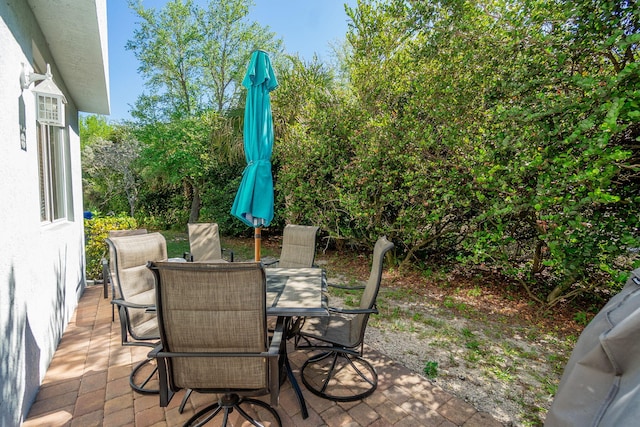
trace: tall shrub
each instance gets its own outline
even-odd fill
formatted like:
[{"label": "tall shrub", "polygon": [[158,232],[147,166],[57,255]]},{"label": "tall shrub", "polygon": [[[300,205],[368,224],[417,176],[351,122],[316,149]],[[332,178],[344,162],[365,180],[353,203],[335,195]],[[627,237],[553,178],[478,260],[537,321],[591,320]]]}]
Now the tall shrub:
[{"label": "tall shrub", "polygon": [[348,39],[353,52],[346,63],[352,87],[333,96],[311,90],[283,137],[278,175],[289,215],[316,221],[332,236],[371,241],[373,235],[384,233],[394,238],[407,263],[421,265],[439,255],[471,268],[481,264],[520,282],[533,298],[546,305],[589,290],[614,290],[633,260],[629,250],[638,245],[638,119],[638,14],[633,2],[597,2],[532,1],[479,3],[454,1],[426,2],[361,0],[355,8],[347,10],[351,23]]},{"label": "tall shrub", "polygon": [[96,217],[84,220],[85,238],[86,270],[86,277],[93,279],[103,279],[102,274],[102,267],[101,260],[108,257],[108,248],[105,242],[110,230],[130,229],[134,229],[138,227],[137,221],[133,218],[128,216],[108,216],[106,217]]}]

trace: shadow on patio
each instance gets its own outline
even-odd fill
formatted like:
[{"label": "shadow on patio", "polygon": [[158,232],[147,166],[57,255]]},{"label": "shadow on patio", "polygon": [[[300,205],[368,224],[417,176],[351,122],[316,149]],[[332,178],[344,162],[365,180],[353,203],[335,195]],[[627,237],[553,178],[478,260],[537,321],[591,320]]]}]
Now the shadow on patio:
[{"label": "shadow on patio", "polygon": [[[37,397],[23,426],[180,426],[198,409],[210,403],[214,397],[194,392],[182,415],[177,411],[184,392],[175,396],[167,408],[160,408],[157,395],[143,395],[133,392],[129,385],[129,374],[133,365],[148,353],[149,348],[120,346],[119,322],[112,322],[110,300],[103,298],[101,286],[90,286],[86,290],[49,367]],[[361,401],[338,403],[319,398],[303,389],[309,412],[309,418],[302,420],[299,406],[291,387],[286,381],[281,391],[278,411],[285,426],[458,426],[473,427],[502,425],[487,414],[481,412],[379,353],[367,348],[364,355],[375,365],[379,375],[379,384],[375,394]],[[299,367],[306,358],[305,352],[295,351],[290,354],[292,364],[297,376]]]}]

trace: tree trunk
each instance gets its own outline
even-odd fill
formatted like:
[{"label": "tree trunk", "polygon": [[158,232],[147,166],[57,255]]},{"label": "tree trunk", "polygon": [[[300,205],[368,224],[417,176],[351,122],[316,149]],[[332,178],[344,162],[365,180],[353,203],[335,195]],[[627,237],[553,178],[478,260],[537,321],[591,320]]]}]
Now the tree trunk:
[{"label": "tree trunk", "polygon": [[190,213],[189,219],[189,223],[194,223],[198,222],[201,206],[201,200],[200,195],[199,188],[195,186],[192,186],[192,197]]},{"label": "tree trunk", "polygon": [[544,268],[543,260],[543,256],[545,245],[544,241],[538,240],[535,247],[534,256],[532,262],[532,266],[531,270],[532,274],[536,274],[541,272]]}]

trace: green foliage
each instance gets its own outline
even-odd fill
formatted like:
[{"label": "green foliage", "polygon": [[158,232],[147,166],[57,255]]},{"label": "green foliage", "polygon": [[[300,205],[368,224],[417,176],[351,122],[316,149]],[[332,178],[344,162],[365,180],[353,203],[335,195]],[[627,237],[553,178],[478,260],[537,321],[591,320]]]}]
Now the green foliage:
[{"label": "green foliage", "polygon": [[598,289],[618,289],[634,259],[628,249],[639,246],[638,223],[640,107],[638,56],[638,15],[631,2],[612,3],[531,1],[517,3],[420,2],[363,0],[347,12],[353,23],[347,36],[353,51],[346,64],[352,86],[347,90],[333,85],[320,66],[296,63],[283,79],[283,86],[291,84],[293,107],[288,110],[283,99],[277,104],[287,111],[280,120],[287,125],[276,145],[278,163],[277,184],[287,221],[317,223],[336,241],[374,241],[377,235],[386,234],[393,238],[405,263],[424,265],[425,259],[454,261],[470,267],[483,264],[519,282],[539,304],[552,305],[563,299]]},{"label": "green foliage", "polygon": [[[133,137],[128,127],[117,125],[108,125],[109,132],[85,136],[87,140],[82,149],[84,201],[88,208],[104,212],[123,212],[128,211],[130,215],[134,216],[143,187],[137,164],[141,153],[141,146],[138,140]],[[91,123],[92,116],[86,118],[86,122]]]},{"label": "green foliage", "polygon": [[304,224],[317,224],[328,230],[348,231],[348,227],[342,227],[342,213],[337,208],[336,192],[333,186],[343,162],[342,157],[346,147],[341,144],[342,138],[333,136],[336,132],[342,134],[349,125],[349,118],[343,111],[340,93],[333,84],[331,71],[317,62],[305,63],[296,58],[290,58],[290,67],[278,69],[279,89],[273,92],[272,103],[274,118],[275,143],[273,155],[275,195],[277,205],[275,222],[282,224],[286,222]]},{"label": "green foliage", "polygon": [[427,361],[423,370],[424,373],[427,378],[431,379],[435,379],[438,375],[438,362],[434,361]]},{"label": "green foliage", "polygon": [[[634,1],[609,2],[532,0],[473,3],[449,0],[434,2],[359,0],[356,7],[346,9],[350,21],[348,45],[336,70],[315,59],[305,62],[294,56],[274,56],[280,88],[272,94],[275,140],[272,162],[276,195],[274,229],[286,223],[319,224],[330,244],[369,248],[379,235],[385,234],[395,242],[401,269],[410,265],[427,270],[436,262],[496,272],[526,290],[531,300],[548,307],[581,294],[606,295],[619,289],[639,257],[631,249],[640,247],[640,149],[640,81],[639,48],[640,18]],[[220,54],[234,37],[220,29],[230,16],[245,17],[249,2],[219,0],[202,9],[191,1],[173,1],[161,12],[144,9],[139,1],[131,3],[144,22],[130,46],[141,59],[151,92],[140,99],[139,122],[133,134],[144,148],[132,169],[144,180],[135,193],[127,193],[128,203],[136,196],[136,217],[165,228],[178,228],[197,217],[220,223],[226,235],[250,232],[228,214],[244,163],[241,154],[241,103],[238,80],[240,64],[247,62],[255,27],[237,26],[243,45],[233,62],[223,63]],[[110,196],[107,176],[88,174],[97,184],[92,194]],[[100,120],[82,127],[107,141]],[[210,82],[216,103],[204,96],[203,81]],[[470,308],[450,298],[444,304],[467,312]],[[220,89],[225,81],[232,82],[228,91]]]},{"label": "green foliage", "polygon": [[178,211],[189,213],[185,216],[169,215],[168,221],[184,225],[187,221],[198,222],[204,197],[214,197],[213,201],[207,198],[212,206],[220,205],[218,189],[226,188],[224,195],[228,194],[228,183],[240,175],[238,165],[243,161],[241,155],[242,140],[237,131],[237,119],[232,117],[223,117],[211,111],[192,117],[177,119],[167,123],[158,122],[136,128],[135,134],[144,145],[141,162],[141,171],[147,182],[153,183],[156,188],[152,195],[164,191],[173,203],[160,211],[156,210],[162,203],[155,197],[144,203],[147,212],[156,216]]},{"label": "green foliage", "polygon": [[[632,148],[639,131],[638,121],[633,112],[638,106],[637,84],[640,80],[636,63],[629,63],[621,70],[610,62],[598,58],[599,41],[592,32],[586,45],[566,44],[567,39],[585,38],[579,27],[550,26],[549,15],[566,22],[580,22],[591,17],[577,15],[587,3],[565,8],[540,1],[529,6],[547,8],[547,13],[538,15],[527,25],[507,34],[515,43],[508,57],[515,58],[504,71],[508,80],[498,88],[504,93],[491,108],[490,132],[478,148],[473,170],[475,202],[483,211],[473,219],[471,238],[464,241],[465,254],[458,259],[465,262],[493,264],[525,285],[536,283],[541,292],[540,301],[550,304],[607,283],[615,289],[619,286],[619,271],[629,269],[627,250],[637,244],[638,211],[634,207],[638,195],[637,151]],[[519,17],[505,13],[505,20],[519,22]],[[522,49],[522,37],[529,37],[529,43]]]},{"label": "green foliage", "polygon": [[215,222],[219,224],[221,235],[243,235],[252,234],[253,230],[248,228],[240,221],[230,213],[245,165],[243,160],[242,163],[230,164],[225,167],[220,168],[214,173],[210,174],[207,184],[202,194],[202,208],[200,216],[200,221],[205,222]]},{"label": "green foliage", "polygon": [[97,139],[108,140],[114,132],[113,127],[109,124],[104,116],[94,115],[88,115],[80,117],[79,125],[79,129],[81,145],[81,150],[88,144]]},{"label": "green foliage", "polygon": [[90,220],[84,220],[85,239],[86,273],[86,278],[97,279],[102,278],[102,267],[101,260],[108,257],[108,248],[105,242],[110,230],[131,229],[138,228],[138,223],[134,218],[122,215],[120,216],[112,216],[102,217],[96,216]]},{"label": "green foliage", "polygon": [[[200,220],[200,208],[214,207],[206,215],[219,215],[217,206],[228,201],[226,195],[219,192],[229,180],[223,182],[221,177],[229,178],[227,170],[237,171],[236,165],[242,162],[241,110],[244,103],[242,81],[252,52],[259,47],[276,55],[280,53],[282,43],[269,29],[247,19],[251,2],[247,0],[212,0],[203,4],[189,0],[171,0],[159,9],[144,6],[142,0],[129,0],[129,5],[139,18],[139,25],[127,46],[141,63],[140,71],[149,91],[140,96],[132,113],[136,121],[135,135],[144,147],[141,157],[140,172],[146,185],[140,196],[140,214],[159,223],[177,227]],[[156,202],[167,207],[159,210]],[[160,201],[162,195],[171,203]]]},{"label": "green foliage", "polygon": [[150,92],[140,97],[133,112],[134,117],[145,124],[189,117],[211,110],[221,114],[238,106],[242,89],[241,83],[252,52],[258,48],[274,53],[280,53],[282,43],[269,28],[248,20],[250,0],[210,0],[203,5],[192,0],[170,0],[160,9],[145,7],[142,0],[129,0],[129,5],[139,18],[139,26],[126,46],[140,62],[140,70]]},{"label": "green foliage", "polygon": [[590,319],[591,316],[587,313],[583,311],[579,311],[574,314],[574,321],[579,324],[585,326],[589,323]]}]

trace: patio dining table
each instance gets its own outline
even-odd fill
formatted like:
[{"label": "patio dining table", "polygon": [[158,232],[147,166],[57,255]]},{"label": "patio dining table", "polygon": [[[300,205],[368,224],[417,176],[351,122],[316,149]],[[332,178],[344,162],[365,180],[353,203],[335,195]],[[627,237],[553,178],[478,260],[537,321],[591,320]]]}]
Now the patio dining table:
[{"label": "patio dining table", "polygon": [[[280,317],[285,320],[286,337],[292,326],[294,317],[320,317],[329,316],[326,294],[327,285],[325,271],[320,268],[265,268],[267,284],[267,315]],[[309,418],[304,397],[291,368],[288,358],[285,339],[282,352],[282,361],[289,380],[296,394],[300,405],[303,419]]]}]

